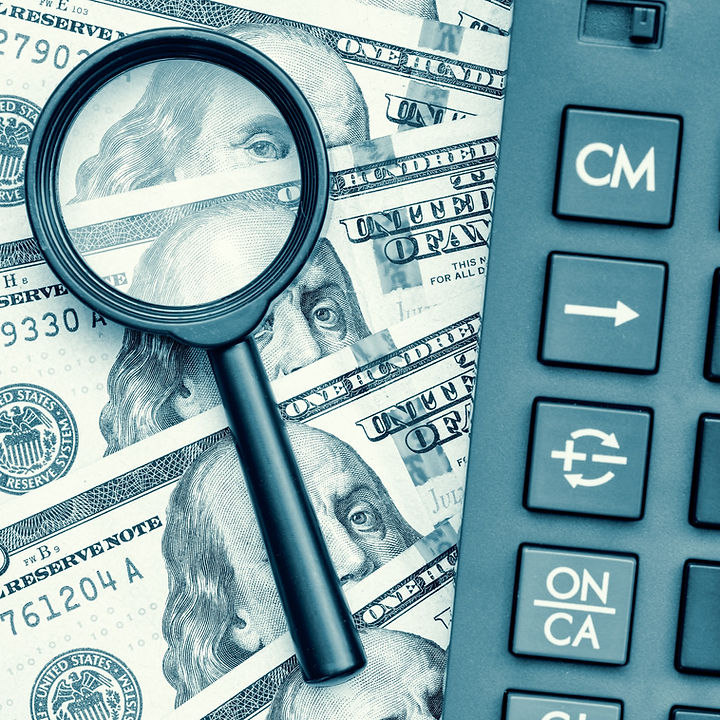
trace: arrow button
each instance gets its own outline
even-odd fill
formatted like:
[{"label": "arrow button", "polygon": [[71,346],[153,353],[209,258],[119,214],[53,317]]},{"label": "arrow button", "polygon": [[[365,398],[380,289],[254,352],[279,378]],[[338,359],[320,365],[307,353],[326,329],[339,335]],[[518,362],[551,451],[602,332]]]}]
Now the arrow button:
[{"label": "arrow button", "polygon": [[641,373],[656,373],[659,361],[660,337],[664,308],[667,268],[664,263],[635,261],[618,258],[552,253],[548,256],[543,328],[539,359],[546,364],[574,365],[612,370],[628,370]]}]

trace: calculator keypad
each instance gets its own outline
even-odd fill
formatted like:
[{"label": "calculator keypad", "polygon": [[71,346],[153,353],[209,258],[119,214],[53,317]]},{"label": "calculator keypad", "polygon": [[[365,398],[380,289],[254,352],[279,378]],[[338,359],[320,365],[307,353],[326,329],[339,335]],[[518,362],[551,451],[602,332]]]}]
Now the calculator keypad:
[{"label": "calculator keypad", "polygon": [[511,691],[506,694],[504,720],[575,720],[579,718],[585,720],[622,720],[622,703],[615,701],[585,698],[577,698]]},{"label": "calculator keypad", "polygon": [[[720,146],[720,94],[709,91],[708,79],[719,58],[720,10],[712,0],[562,0],[516,5],[493,229],[492,266],[487,291],[459,570],[446,709],[447,720],[477,717],[511,720],[596,720],[583,698],[620,704],[626,720],[720,720],[720,394],[720,272],[718,209]],[[592,454],[627,457],[627,465],[600,463]],[[657,39],[662,47],[652,50],[628,45]],[[538,54],[538,28],[550,39]],[[607,604],[602,599],[605,571],[610,576]],[[611,597],[621,587],[628,603]]]},{"label": "calculator keypad", "polygon": [[548,259],[544,314],[540,358],[544,363],[576,365],[649,373],[656,372],[659,361],[661,331],[664,308],[667,269],[664,263],[637,261],[617,258],[551,253]]},{"label": "calculator keypad", "polygon": [[571,660],[625,665],[628,655],[637,566],[637,558],[632,555],[613,554],[571,549],[524,545],[519,552],[519,567],[512,644],[512,651],[517,654]]}]

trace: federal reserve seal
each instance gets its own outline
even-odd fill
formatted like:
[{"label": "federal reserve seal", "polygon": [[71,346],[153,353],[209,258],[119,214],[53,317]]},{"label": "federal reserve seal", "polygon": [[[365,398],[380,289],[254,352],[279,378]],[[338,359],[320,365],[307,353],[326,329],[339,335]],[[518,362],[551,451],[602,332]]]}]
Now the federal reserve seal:
[{"label": "federal reserve seal", "polygon": [[27,384],[19,384],[0,387],[0,490],[18,495],[46,484],[68,473],[77,453],[78,435],[76,423],[67,405],[54,393],[38,386]]},{"label": "federal reserve seal", "polygon": [[142,703],[141,692],[135,676],[123,662],[107,652],[93,649],[77,649],[59,655],[45,666],[33,685],[30,699],[32,720],[137,720],[141,719]]},{"label": "federal reserve seal", "polygon": [[0,207],[23,204],[25,197],[24,189],[25,161],[30,137],[41,109],[33,103],[16,96],[0,95]]}]

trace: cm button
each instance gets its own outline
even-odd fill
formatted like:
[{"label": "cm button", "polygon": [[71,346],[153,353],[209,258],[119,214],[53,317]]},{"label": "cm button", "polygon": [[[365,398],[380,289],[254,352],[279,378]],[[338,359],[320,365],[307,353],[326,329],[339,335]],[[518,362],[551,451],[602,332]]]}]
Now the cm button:
[{"label": "cm button", "polygon": [[679,116],[620,112],[588,108],[566,107],[563,116],[554,212],[559,217],[670,227],[673,221],[682,121]]}]

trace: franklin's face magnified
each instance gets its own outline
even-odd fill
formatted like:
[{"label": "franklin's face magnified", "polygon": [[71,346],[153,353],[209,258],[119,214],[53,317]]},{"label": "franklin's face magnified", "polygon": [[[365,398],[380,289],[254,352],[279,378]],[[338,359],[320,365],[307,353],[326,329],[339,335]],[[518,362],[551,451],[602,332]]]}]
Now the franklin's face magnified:
[{"label": "franklin's face magnified", "polygon": [[[169,647],[165,662],[166,676],[177,692],[177,703],[183,702],[284,632],[285,625],[271,570],[244,483],[236,449],[231,440],[223,440],[204,452],[185,473],[174,490],[168,507],[163,547],[170,585],[163,623],[164,633]],[[301,424],[287,423],[288,434],[340,582],[347,586],[359,581],[420,539],[398,511],[378,477],[349,446],[331,435]]]},{"label": "franklin's face magnified", "polygon": [[176,162],[174,176],[179,180],[281,159],[296,153],[294,140],[287,124],[277,109],[266,96],[247,83],[228,83],[231,91],[214,93],[202,119],[199,132]]},{"label": "franklin's face magnified", "polygon": [[[218,73],[183,70],[179,65],[176,71],[153,75],[141,100],[104,134],[98,153],[84,161],[76,175],[77,200],[110,195],[181,179],[193,174],[263,162],[285,153],[286,139],[278,129],[277,117],[265,107],[241,107],[219,80]],[[219,400],[205,352],[181,346],[173,340],[128,330],[124,335],[122,347],[108,377],[109,400],[102,413],[101,428],[108,444],[106,455],[218,404]],[[286,374],[369,335],[349,274],[328,241],[321,238],[310,262],[266,317],[257,340],[270,379]],[[366,141],[369,136],[368,110],[358,84],[338,54],[313,35],[296,27],[251,23],[226,27],[222,31],[255,47],[280,64],[302,90],[317,115],[328,147]],[[208,145],[208,137],[217,135],[218,127],[228,132],[223,142]],[[198,226],[210,216],[197,217]]]},{"label": "franklin's face magnified", "polygon": [[442,710],[445,654],[441,648],[431,641],[413,634],[377,628],[373,628],[360,633],[367,656],[368,664],[359,674],[340,684],[328,687],[307,685],[297,668],[285,680],[275,695],[268,720],[439,720]]},{"label": "franklin's face magnified", "polygon": [[[284,157],[290,150],[290,139],[279,112],[267,98],[259,99],[252,85],[238,81],[238,77],[223,68],[190,60],[175,60],[158,66],[152,73],[141,99],[104,133],[98,152],[81,164],[76,177],[77,200],[88,199],[224,170],[233,169]],[[279,25],[249,23],[222,28],[222,32],[246,42],[275,60],[297,84],[308,100],[318,119],[329,147],[366,140],[370,133],[367,107],[359,86],[338,54],[313,35],[298,28]]]},{"label": "franklin's face magnified", "polygon": [[[179,221],[159,237],[140,258],[130,293],[134,297],[172,306],[201,303],[234,292],[268,265],[288,235],[295,220],[295,208],[249,200],[239,200],[203,209]],[[290,373],[363,338],[369,333],[359,309],[352,284],[345,269],[328,241],[322,238],[317,241],[314,253],[299,277],[272,305],[254,336],[269,379]],[[198,396],[207,397],[208,405],[199,410],[208,409],[219,401],[209,372]]]}]

